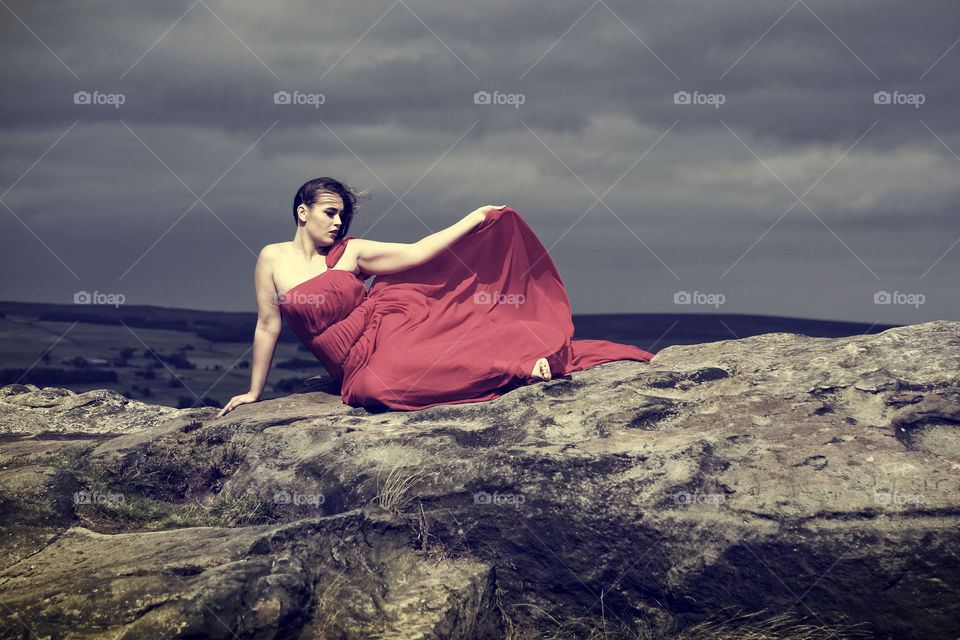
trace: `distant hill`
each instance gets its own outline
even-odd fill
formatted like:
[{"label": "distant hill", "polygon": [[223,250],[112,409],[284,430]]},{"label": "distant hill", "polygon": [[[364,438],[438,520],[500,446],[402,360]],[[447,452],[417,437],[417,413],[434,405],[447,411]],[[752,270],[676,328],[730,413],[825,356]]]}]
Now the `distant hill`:
[{"label": "distant hill", "polygon": [[[690,344],[740,338],[771,332],[786,332],[818,337],[836,337],[879,332],[898,325],[878,324],[745,314],[698,314],[682,313],[652,314],[574,314],[575,339],[601,339],[630,344],[653,351],[675,344]],[[220,312],[137,305],[126,305],[121,307],[0,301],[0,313],[9,316],[28,316],[41,321],[74,322],[115,325],[125,324],[133,328],[163,329],[186,332],[212,342],[252,342],[257,316],[255,312]],[[290,343],[300,342],[285,323],[279,342]]]},{"label": "distant hill", "polygon": [[[0,302],[0,385],[15,382],[64,387],[79,393],[107,387],[130,398],[163,405],[182,407],[206,405],[221,406],[228,398],[249,388],[252,343],[257,317],[254,312],[218,312],[146,306],[99,306],[64,304]],[[883,331],[892,326],[771,316],[723,314],[574,314],[575,339],[599,339],[628,344],[656,353],[671,345],[698,344],[775,332],[789,332],[815,337],[838,337]],[[289,394],[306,378],[326,375],[322,366],[284,322],[263,399]]]},{"label": "distant hill", "polygon": [[672,313],[668,314],[574,314],[575,339],[600,339],[629,344],[654,352],[674,344],[694,344],[747,337],[766,333],[781,332],[793,333],[816,337],[838,337],[877,333],[899,325],[823,320],[776,316],[741,314],[690,314]]}]

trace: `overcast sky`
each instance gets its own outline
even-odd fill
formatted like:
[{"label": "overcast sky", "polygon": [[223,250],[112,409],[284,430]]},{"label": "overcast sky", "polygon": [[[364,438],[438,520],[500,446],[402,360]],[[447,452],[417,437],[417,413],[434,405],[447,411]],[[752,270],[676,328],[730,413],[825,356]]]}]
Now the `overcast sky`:
[{"label": "overcast sky", "polygon": [[[409,243],[453,223],[478,206],[507,204],[519,212],[547,246],[567,287],[574,313],[730,312],[889,323],[960,319],[957,274],[960,269],[960,7],[955,0],[904,2],[802,0],[642,3],[625,0],[542,0],[454,3],[431,0],[364,2],[49,2],[3,0],[0,15],[3,97],[0,107],[0,252],[4,274],[0,299],[68,303],[79,290],[122,294],[127,304],[254,312],[253,269],[261,246],[294,238],[291,199],[302,182],[327,174],[371,191],[350,228],[351,236]],[[689,292],[691,304],[676,304],[677,292]],[[874,303],[885,290],[890,304]]]}]

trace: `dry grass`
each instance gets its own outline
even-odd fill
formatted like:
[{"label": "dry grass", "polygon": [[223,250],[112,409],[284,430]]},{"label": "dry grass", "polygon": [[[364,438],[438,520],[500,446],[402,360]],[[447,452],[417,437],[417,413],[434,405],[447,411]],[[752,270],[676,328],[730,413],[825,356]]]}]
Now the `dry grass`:
[{"label": "dry grass", "polygon": [[445,527],[430,519],[421,502],[415,507],[410,507],[416,498],[413,488],[424,478],[424,473],[420,470],[413,469],[413,465],[407,464],[409,458],[403,458],[396,463],[381,484],[382,465],[378,471],[377,478],[378,494],[373,499],[380,507],[406,519],[416,539],[419,551],[427,558],[438,564],[448,559],[456,557],[465,552],[469,553],[465,535],[461,524],[450,510],[445,510],[456,524],[456,533],[461,540],[451,547],[440,534],[446,531]]},{"label": "dry grass", "polygon": [[314,634],[319,634],[313,637],[324,638],[341,630],[338,620],[343,609],[342,600],[339,596],[345,580],[343,576],[347,568],[345,566],[326,586],[322,593],[318,596],[309,630]]},{"label": "dry grass", "polygon": [[384,482],[380,483],[382,468],[378,469],[377,478],[378,494],[374,499],[381,508],[400,515],[406,515],[406,511],[413,498],[409,493],[412,488],[422,477],[422,471],[408,472],[404,466],[406,459],[397,462],[388,474]]},{"label": "dry grass", "polygon": [[[236,498],[219,495],[209,507],[200,503],[173,504],[135,495],[119,504],[101,503],[75,505],[75,515],[87,528],[102,533],[119,533],[167,530],[202,526],[239,527],[262,523],[262,504],[255,496],[243,495]],[[107,493],[106,488],[101,488],[102,492]]]},{"label": "dry grass", "polygon": [[633,625],[610,623],[602,609],[600,618],[577,617],[560,620],[539,606],[529,603],[517,604],[514,608],[524,608],[538,620],[533,625],[517,623],[507,614],[498,598],[497,605],[503,617],[506,640],[796,640],[849,640],[873,638],[873,634],[862,627],[865,623],[854,625],[823,626],[806,624],[791,613],[769,614],[764,610],[748,614],[738,614],[722,622],[707,621],[685,629],[670,628],[652,628],[642,621],[635,620]]},{"label": "dry grass", "polygon": [[[418,550],[427,558],[438,564],[448,559],[456,558],[471,553],[462,525],[456,518],[452,511],[445,509],[456,525],[455,534],[460,537],[454,543],[449,543],[442,537],[431,531],[431,522],[423,508],[420,502],[415,517],[407,519],[418,544]],[[438,531],[443,527],[436,527]]]},{"label": "dry grass", "polygon": [[767,610],[762,610],[751,614],[739,614],[730,620],[720,624],[705,622],[685,630],[677,637],[683,640],[833,640],[861,638],[872,638],[874,635],[860,625],[840,625],[836,627],[802,624],[795,615],[788,612],[760,618]]}]

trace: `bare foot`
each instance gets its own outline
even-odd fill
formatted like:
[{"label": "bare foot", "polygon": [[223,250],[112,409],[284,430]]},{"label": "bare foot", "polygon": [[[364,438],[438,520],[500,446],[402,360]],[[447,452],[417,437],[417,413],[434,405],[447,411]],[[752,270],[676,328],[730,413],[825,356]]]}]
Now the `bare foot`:
[{"label": "bare foot", "polygon": [[530,377],[535,379],[547,381],[551,380],[551,373],[549,364],[546,358],[541,358],[536,362],[532,373]]}]

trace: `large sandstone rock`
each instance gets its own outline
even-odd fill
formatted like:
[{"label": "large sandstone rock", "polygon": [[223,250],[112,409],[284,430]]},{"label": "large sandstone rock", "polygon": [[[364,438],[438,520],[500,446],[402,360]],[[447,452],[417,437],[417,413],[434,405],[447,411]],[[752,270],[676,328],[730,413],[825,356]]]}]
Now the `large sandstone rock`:
[{"label": "large sandstone rock", "polygon": [[217,412],[211,408],[191,409],[179,409],[132,400],[114,391],[102,389],[78,394],[70,390],[53,387],[39,388],[35,385],[12,384],[0,388],[0,434],[17,433],[58,433],[115,434],[139,431],[159,424],[174,417],[210,415]]},{"label": "large sandstone rock", "polygon": [[[415,412],[374,412],[346,406],[318,380],[289,397],[242,406],[222,418],[184,416],[126,435],[88,444],[74,470],[82,484],[94,469],[116,489],[161,499],[209,504],[218,499],[254,499],[264,524],[104,536],[82,528],[63,529],[35,555],[12,562],[0,575],[0,606],[52,634],[141,629],[163,612],[168,637],[189,637],[209,624],[207,609],[222,612],[237,637],[289,637],[317,631],[309,619],[333,573],[349,578],[353,599],[368,603],[341,613],[365,637],[378,637],[371,621],[380,615],[382,634],[402,633],[418,620],[424,637],[489,637],[491,616],[502,611],[515,622],[540,609],[560,620],[603,615],[609,621],[643,621],[661,627],[730,617],[735,610],[793,613],[816,625],[863,623],[879,638],[957,638],[960,623],[960,323],[940,321],[847,338],[821,339],[782,333],[664,349],[649,363],[622,361],[521,388],[491,402],[442,406]],[[66,558],[95,541],[121,570],[96,570],[93,583]],[[90,616],[104,626],[96,629],[67,614],[89,598],[94,587],[111,593]],[[153,471],[165,451],[180,453],[184,466],[162,483]],[[337,523],[347,521],[357,534],[330,550]],[[122,566],[153,566],[152,581],[133,581]],[[180,540],[194,539],[199,561],[173,551]],[[211,594],[198,609],[179,602],[200,589]],[[252,618],[247,609],[273,598],[269,616]],[[56,589],[68,589],[77,600],[68,606],[52,597]],[[421,608],[395,604],[415,593],[423,593]],[[200,453],[226,447],[235,453],[208,458]],[[195,575],[197,584],[179,585],[173,576]],[[245,572],[230,573],[243,558],[254,563]],[[267,547],[255,541],[280,537],[288,542]],[[376,584],[362,581],[371,571],[381,577]],[[362,533],[390,529],[387,538]],[[426,576],[433,565],[446,577]],[[215,463],[219,473],[203,475]]]},{"label": "large sandstone rock", "polygon": [[[196,528],[157,532],[104,535],[80,527],[71,528],[39,553],[3,572],[4,606],[11,614],[0,629],[3,638],[48,634],[75,639],[204,638],[289,638],[294,630],[304,630],[304,637],[338,637],[342,631],[378,638],[474,637],[461,632],[491,627],[493,575],[489,566],[467,558],[434,566],[420,560],[406,542],[405,526],[357,510],[331,517],[304,519],[288,524],[237,528]],[[319,602],[310,603],[318,592]]]}]

